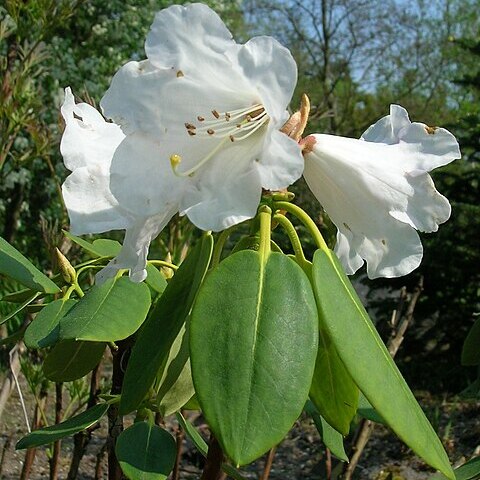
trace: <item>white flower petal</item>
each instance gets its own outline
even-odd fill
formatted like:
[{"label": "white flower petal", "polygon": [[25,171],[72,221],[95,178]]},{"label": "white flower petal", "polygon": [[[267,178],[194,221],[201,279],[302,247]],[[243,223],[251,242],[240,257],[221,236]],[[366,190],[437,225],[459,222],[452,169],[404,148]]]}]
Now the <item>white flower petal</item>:
[{"label": "white flower petal", "polygon": [[229,31],[218,15],[207,6],[199,3],[195,3],[186,6],[174,5],[157,13],[146,41],[145,48],[148,58],[156,67],[169,69],[182,70],[186,69],[196,61],[198,68],[210,71],[212,59],[216,70],[218,63],[225,62],[224,51],[235,44]]},{"label": "white flower petal", "polygon": [[266,137],[262,153],[256,165],[261,179],[261,183],[264,188],[270,190],[279,190],[287,187],[293,183],[301,177],[304,167],[304,160],[299,145],[292,139],[283,133],[268,126],[272,129]]},{"label": "white flower petal", "polygon": [[406,110],[397,105],[391,105],[390,114],[371,126],[361,137],[364,141],[393,145],[397,144],[404,152],[404,168],[408,171],[418,170],[429,171],[440,166],[446,165],[452,161],[461,157],[459,146],[454,136],[446,129],[428,126],[422,123],[411,123]]},{"label": "white flower petal", "polygon": [[415,269],[420,265],[423,254],[423,248],[419,237],[416,231],[408,225],[397,221],[393,218],[385,217],[382,225],[377,225],[377,229],[370,231],[367,236],[349,231],[345,226],[339,227],[335,251],[340,260],[345,267],[348,274],[353,274],[363,263],[360,259],[365,259],[367,263],[367,273],[369,278],[373,279],[381,277],[392,278],[406,275]]},{"label": "white flower petal", "polygon": [[125,229],[131,224],[131,218],[125,211],[121,209],[110,191],[110,175],[109,170],[112,158],[117,147],[124,137],[118,125],[105,122],[101,114],[89,105],[85,104],[76,105],[71,91],[69,87],[65,91],[65,99],[62,110],[66,125],[62,138],[60,147],[66,166],[74,172],[64,182],[62,189],[64,199],[69,215],[71,223],[71,229],[74,234],[99,233],[115,229]]},{"label": "white flower petal", "polygon": [[165,95],[163,91],[168,83],[177,80],[176,72],[169,70],[163,70],[155,67],[146,59],[140,62],[132,61],[120,68],[113,78],[109,88],[101,100],[100,104],[105,115],[119,125],[126,134],[139,130],[156,133],[164,131],[164,121],[162,117],[162,110],[168,107],[162,104],[161,100]]},{"label": "white flower petal", "polygon": [[168,209],[172,205],[177,204],[182,194],[183,184],[185,180],[174,175],[166,149],[165,145],[157,141],[153,137],[137,132],[126,137],[116,150],[112,162],[110,176],[110,187],[113,194],[121,206],[135,215],[146,217],[153,216]]},{"label": "white flower petal", "polygon": [[181,213],[186,215],[199,229],[219,231],[255,216],[261,196],[262,186],[258,173],[253,163],[247,159],[253,155],[248,150],[259,150],[258,142],[251,142],[234,143],[230,149],[221,151],[210,164],[198,173],[199,177],[197,182],[191,182],[180,206]]},{"label": "white flower petal", "polygon": [[129,215],[119,207],[118,203],[111,193],[109,184],[110,180],[108,171],[97,165],[79,168],[69,175],[62,186],[62,193],[69,215],[71,226],[71,232],[76,235],[92,233],[101,233],[112,230],[124,229],[130,226],[132,221]]},{"label": "white flower petal", "polygon": [[238,66],[242,71],[243,75],[250,80],[251,84],[255,86],[269,115],[275,124],[281,125],[287,119],[286,109],[292,97],[297,80],[297,66],[289,50],[283,46],[272,37],[262,36],[253,38],[234,52],[238,59],[234,64],[238,62]]},{"label": "white flower petal", "polygon": [[89,165],[102,165],[108,168],[114,151],[124,136],[119,126],[105,121],[99,112],[86,103],[76,105],[70,88],[66,88],[65,93],[65,101],[61,108],[62,114],[66,124],[60,145],[60,149],[66,167],[70,170]]},{"label": "white flower petal", "polygon": [[435,190],[432,180],[426,172],[415,171],[412,175],[405,169],[412,161],[398,144],[381,144],[327,135],[314,135],[313,151],[306,155],[304,176],[310,188],[323,206],[339,230],[337,251],[348,273],[352,273],[361,266],[359,257],[366,259],[369,277],[404,275],[418,266],[422,255],[420,239],[412,226],[427,231],[436,231],[438,224],[447,220],[450,212],[448,201]]},{"label": "white flower petal", "polygon": [[126,269],[130,270],[130,277],[132,281],[139,282],[143,281],[147,277],[146,265],[149,247],[151,242],[162,230],[179,208],[175,206],[151,217],[138,219],[131,227],[127,228],[125,238],[119,255],[109,262],[109,264],[96,275],[97,282],[102,283],[107,279],[114,277],[119,270]]}]

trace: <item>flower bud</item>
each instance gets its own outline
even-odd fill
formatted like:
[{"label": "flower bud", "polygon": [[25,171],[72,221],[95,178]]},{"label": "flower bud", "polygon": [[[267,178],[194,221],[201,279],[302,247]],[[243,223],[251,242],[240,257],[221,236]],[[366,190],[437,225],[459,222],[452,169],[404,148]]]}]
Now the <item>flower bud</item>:
[{"label": "flower bud", "polygon": [[76,281],[77,276],[76,272],[74,268],[66,257],[62,253],[57,247],[55,250],[58,265],[63,278],[67,283],[72,284]]}]

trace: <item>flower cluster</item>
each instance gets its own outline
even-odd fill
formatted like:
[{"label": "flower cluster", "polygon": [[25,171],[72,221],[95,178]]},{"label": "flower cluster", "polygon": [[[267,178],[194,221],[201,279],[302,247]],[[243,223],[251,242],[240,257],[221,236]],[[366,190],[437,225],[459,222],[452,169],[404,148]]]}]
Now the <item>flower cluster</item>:
[{"label": "flower cluster", "polygon": [[219,231],[255,216],[263,190],[285,189],[302,175],[338,228],[336,251],[348,273],[354,273],[366,259],[369,277],[405,275],[419,265],[423,248],[415,230],[434,231],[450,216],[449,202],[435,190],[428,171],[460,157],[457,141],[448,131],[410,122],[406,110],[394,104],[389,114],[367,130],[360,140],[319,134],[300,139],[301,134],[288,135],[283,127],[289,118],[287,109],[297,81],[296,64],[289,51],[271,37],[257,37],[238,45],[218,15],[205,5],[171,6],[157,14],[146,41],[146,61],[129,62],[118,71],[101,102],[103,113],[111,122],[88,104],[75,104],[71,91],[67,88],[62,112],[66,125],[61,145],[66,167],[72,171],[63,186],[64,197],[70,215],[72,232],[78,234],[99,233],[114,229],[126,229],[125,239],[121,252],[100,275],[109,277],[119,269],[129,269],[132,280],[143,281],[149,245],[176,212],[186,216],[200,229]]}]

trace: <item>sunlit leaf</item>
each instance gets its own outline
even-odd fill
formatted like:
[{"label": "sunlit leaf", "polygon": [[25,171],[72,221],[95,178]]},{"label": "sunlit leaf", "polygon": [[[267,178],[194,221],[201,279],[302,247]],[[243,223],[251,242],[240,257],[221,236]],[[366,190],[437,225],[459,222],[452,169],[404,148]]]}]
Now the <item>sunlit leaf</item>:
[{"label": "sunlit leaf", "polygon": [[35,447],[52,443],[62,438],[69,436],[86,429],[92,426],[99,421],[108,410],[108,404],[99,404],[65,421],[58,424],[34,431],[22,438],[16,445],[16,450]]},{"label": "sunlit leaf", "polygon": [[16,280],[23,285],[37,292],[52,293],[56,293],[60,291],[59,287],[51,280],[41,272],[25,257],[17,250],[2,238],[0,236],[0,274],[2,274]]},{"label": "sunlit leaf", "polygon": [[200,290],[192,312],[190,338],[193,379],[198,399],[208,423],[227,455],[238,465],[249,463],[281,441],[300,413],[308,396],[318,344],[318,323],[315,302],[308,278],[298,265],[282,254],[272,252],[266,257],[256,251],[244,250],[229,256],[208,274]]},{"label": "sunlit leaf", "polygon": [[143,283],[134,283],[124,276],[118,279],[113,278],[106,280],[102,285],[94,285],[78,302],[60,321],[60,338],[104,342],[110,342],[125,339],[136,331],[146,318],[151,302],[149,287]]},{"label": "sunlit leaf", "polygon": [[451,479],[455,478],[447,456],[439,439],[406,383],[373,325],[334,253],[319,250],[314,254],[313,271],[313,283],[319,309],[319,317],[330,336],[342,361],[353,379],[368,400],[398,436],[430,465],[439,470]]}]

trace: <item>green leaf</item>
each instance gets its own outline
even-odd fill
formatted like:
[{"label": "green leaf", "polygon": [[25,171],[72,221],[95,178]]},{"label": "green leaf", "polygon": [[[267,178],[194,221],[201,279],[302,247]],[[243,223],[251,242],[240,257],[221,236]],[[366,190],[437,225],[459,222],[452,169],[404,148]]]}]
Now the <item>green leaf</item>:
[{"label": "green leaf", "polygon": [[[183,417],[181,413],[177,412],[176,416],[179,423],[185,432],[188,437],[192,442],[203,457],[207,458],[208,449],[208,445],[192,424]],[[222,465],[222,469],[227,475],[235,480],[246,480],[235,468],[228,464],[224,463]]]},{"label": "green leaf", "polygon": [[480,318],[477,318],[466,337],[462,350],[461,359],[462,364],[466,366],[472,366],[480,364]]},{"label": "green leaf", "polygon": [[92,246],[96,256],[109,257],[113,257],[117,256],[120,252],[122,245],[118,241],[109,239],[97,239],[93,241]]},{"label": "green leaf", "polygon": [[333,342],[341,359],[353,379],[365,396],[396,434],[410,447],[429,464],[453,480],[455,478],[447,456],[440,441],[395,364],[362,305],[334,253],[319,250],[314,254],[313,271],[313,283],[319,309],[319,315]]},{"label": "green leaf", "polygon": [[319,346],[316,361],[314,374],[310,391],[310,398],[320,413],[327,421],[332,426],[342,434],[346,436],[349,432],[351,421],[355,415],[358,403],[359,393],[358,388],[343,364],[326,330],[322,327],[319,333]]},{"label": "green leaf", "polygon": [[35,292],[32,296],[28,298],[20,305],[11,312],[5,317],[0,319],[0,325],[6,322],[12,318],[20,312],[25,308],[38,297],[40,296],[40,292]]},{"label": "green leaf", "polygon": [[41,272],[25,257],[17,250],[2,238],[0,236],[0,273],[16,280],[23,285],[37,292],[52,293],[58,293],[60,290],[56,284]]},{"label": "green leaf", "polygon": [[160,427],[143,421],[140,421],[123,431],[118,437],[115,449],[116,455],[124,474],[131,480],[163,480],[167,478],[174,466],[176,455],[176,443],[172,435]]},{"label": "green leaf", "polygon": [[36,292],[35,290],[28,289],[24,289],[22,290],[21,290],[4,295],[1,299],[1,301],[13,303],[22,303],[33,296]]},{"label": "green leaf", "polygon": [[161,273],[155,266],[151,264],[147,264],[146,271],[147,269],[147,277],[145,281],[155,292],[159,293],[163,293],[163,292],[167,286],[167,281]]},{"label": "green leaf", "polygon": [[185,405],[195,392],[191,375],[191,370],[189,354],[189,339],[188,330],[183,326],[180,332],[173,344],[165,367],[162,373],[157,390],[157,402],[160,413],[164,416],[171,415]]},{"label": "green leaf", "polygon": [[112,257],[116,256],[119,252],[121,248],[121,244],[116,241],[108,239],[99,239],[95,240],[91,243],[87,241],[80,237],[74,235],[69,232],[64,230],[63,232],[65,236],[71,240],[94,257]]},{"label": "green leaf", "polygon": [[134,345],[128,364],[123,384],[120,412],[126,414],[136,409],[143,399],[155,381],[160,369],[164,368],[171,348],[181,329],[189,313],[198,289],[206,273],[211,257],[213,246],[213,239],[211,235],[205,235],[187,257],[173,277],[143,326]]},{"label": "green leaf", "polygon": [[112,278],[99,285],[94,285],[77,303],[60,322],[60,338],[104,342],[110,342],[124,339],[133,334],[138,329],[145,319],[151,304],[150,292],[148,286],[143,283],[134,283],[125,276],[118,279]]},{"label": "green leaf", "polygon": [[282,440],[300,413],[307,399],[313,373],[318,344],[318,322],[314,296],[308,278],[299,266],[282,254],[272,253],[264,256],[256,251],[244,250],[227,257],[207,276],[199,292],[191,317],[190,343],[193,378],[198,399],[209,425],[228,456],[238,465],[249,463]]},{"label": "green leaf", "polygon": [[[477,456],[454,470],[456,480],[476,480],[480,479],[480,457]],[[436,474],[429,478],[432,480],[445,480],[445,476],[441,474]]]},{"label": "green leaf", "polygon": [[71,381],[76,379],[81,378],[87,374],[101,361],[105,347],[105,343],[85,342],[68,340],[59,343],[53,348],[47,356],[44,362],[43,368],[45,376],[52,381],[59,382]]},{"label": "green leaf", "polygon": [[386,422],[385,421],[372,406],[368,401],[362,393],[360,395],[357,412],[362,417],[377,423],[384,424],[385,426]]},{"label": "green leaf", "polygon": [[38,313],[34,319],[28,326],[25,332],[24,342],[28,348],[43,348],[54,345],[58,341],[60,328],[59,323],[61,319],[77,302],[72,299],[60,299],[52,302],[46,306]]},{"label": "green leaf", "polygon": [[349,462],[348,457],[345,451],[343,441],[343,436],[326,421],[319,413],[312,402],[308,401],[305,407],[305,411],[311,416],[319,433],[321,439],[324,444],[331,452],[335,457],[344,462]]},{"label": "green leaf", "polygon": [[34,431],[22,438],[16,445],[16,450],[35,447],[52,443],[62,438],[69,436],[86,429],[92,426],[99,421],[108,410],[109,405],[106,403],[95,405],[95,406],[69,419],[58,424]]}]

